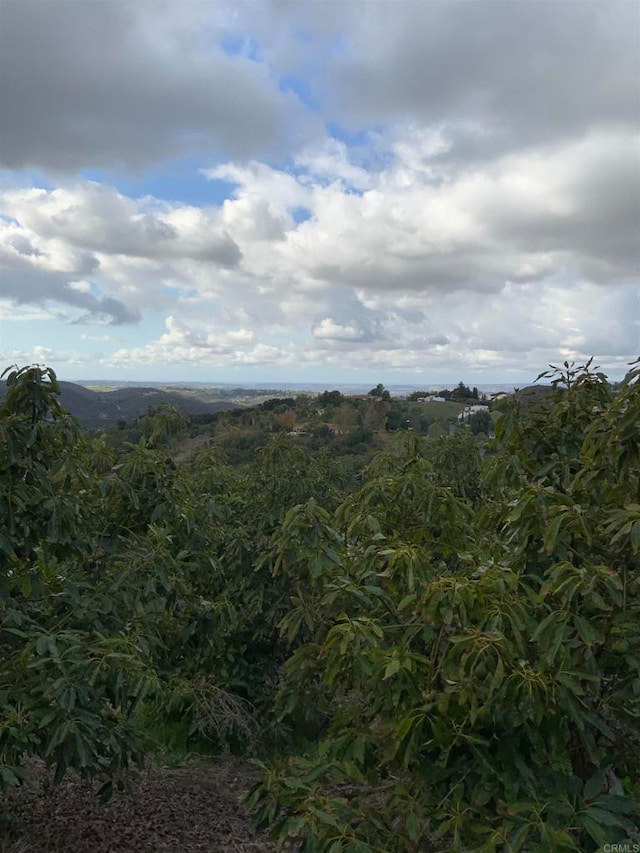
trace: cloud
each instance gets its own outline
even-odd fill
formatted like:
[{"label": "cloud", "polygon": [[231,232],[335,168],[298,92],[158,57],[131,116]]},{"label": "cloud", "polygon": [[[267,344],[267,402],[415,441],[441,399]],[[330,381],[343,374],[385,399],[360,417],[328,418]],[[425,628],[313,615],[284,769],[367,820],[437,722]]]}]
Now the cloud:
[{"label": "cloud", "polygon": [[82,341],[102,342],[102,343],[116,341],[118,339],[112,335],[106,334],[99,335],[83,333],[79,336]]},{"label": "cloud", "polygon": [[[56,317],[80,349],[84,342],[74,323],[132,325],[104,356],[106,367],[170,365],[271,366],[299,369],[460,372],[538,371],[547,361],[595,354],[616,369],[639,349],[640,193],[640,12],[634,3],[555,3],[541,15],[538,1],[378,2],[373,15],[356,2],[148,3],[11,0],[3,8],[0,83],[0,150],[10,168],[36,167],[45,174],[11,173],[0,182],[0,286],[7,318]],[[161,199],[173,156],[187,156],[189,198],[216,199],[203,205],[180,196],[180,177],[170,175],[171,201]],[[147,195],[134,199],[121,175],[139,168]],[[82,180],[76,173],[91,168],[111,169],[109,178]],[[149,164],[163,160],[163,180],[156,184]],[[43,336],[37,345],[57,349]]]},{"label": "cloud", "polygon": [[53,320],[57,319],[55,312],[36,305],[27,304],[23,304],[18,307],[16,303],[9,298],[0,296],[0,322],[4,321],[9,322],[27,322],[31,323],[44,320]]},{"label": "cloud", "polygon": [[314,338],[318,340],[339,341],[356,341],[361,340],[364,336],[363,330],[353,325],[343,325],[336,322],[331,318],[324,318],[312,331]]},{"label": "cloud", "polygon": [[[428,171],[410,155],[423,150],[423,139],[414,132],[405,138],[400,152],[395,144],[389,151],[385,168],[369,174],[369,187],[357,193],[340,179],[316,181],[313,159],[307,160],[308,171],[294,177],[283,173],[245,168],[221,169],[238,181],[240,198],[271,198],[269,190],[283,180],[288,191],[281,197],[279,215],[290,224],[277,244],[262,248],[252,241],[250,231],[234,233],[245,259],[244,268],[273,281],[295,280],[300,288],[339,286],[367,290],[464,290],[497,291],[507,282],[540,281],[550,276],[583,277],[605,285],[637,276],[639,260],[636,225],[640,219],[640,136],[628,134],[593,134],[579,141],[506,156],[481,169],[476,166],[444,171],[434,162]],[[294,206],[304,203],[311,216],[300,224],[291,221]],[[229,200],[224,207],[229,214],[238,202]]]},{"label": "cloud", "polygon": [[[19,319],[24,313],[39,308],[48,314],[53,311],[58,318],[76,323],[92,323],[118,325],[135,323],[139,321],[141,315],[137,309],[129,307],[119,300],[112,297],[76,289],[71,287],[67,275],[58,272],[46,271],[31,267],[13,258],[9,258],[9,264],[2,264],[2,252],[0,248],[0,267],[5,266],[0,278],[0,296],[18,308],[15,312],[15,319]],[[14,319],[13,312],[8,312],[4,319]]]},{"label": "cloud", "polygon": [[[640,116],[638,93],[640,12],[637,4],[619,0],[597,3],[565,2],[542,8],[538,2],[496,2],[492,0],[462,0],[453,4],[437,0],[427,3],[377,3],[375,15],[356,14],[355,4],[345,3],[347,22],[343,36],[346,46],[331,65],[330,100],[345,122],[352,127],[409,119],[435,127],[447,125],[456,131],[444,155],[448,159],[469,160],[496,156],[516,147],[546,144],[580,136],[596,127],[637,127]],[[326,11],[341,18],[335,3]]]},{"label": "cloud", "polygon": [[369,318],[377,317],[375,338],[359,337],[356,324],[346,325],[327,317],[315,326],[312,342],[290,337],[276,346],[245,330],[226,330],[193,326],[168,316],[165,333],[143,347],[122,349],[103,359],[105,364],[135,368],[180,364],[220,369],[244,366],[277,366],[291,369],[321,366],[327,373],[343,369],[346,359],[351,368],[371,377],[382,372],[400,377],[415,374],[448,381],[470,375],[493,382],[496,376],[529,382],[547,364],[565,359],[583,362],[593,355],[604,370],[621,372],[640,343],[639,293],[636,287],[624,286],[604,290],[595,284],[582,283],[576,286],[546,284],[508,285],[493,295],[470,293],[462,300],[456,292],[440,295],[429,292],[407,296],[398,311],[393,294],[371,293],[367,310]]},{"label": "cloud", "polygon": [[[625,132],[591,134],[580,141],[502,156],[489,166],[445,167],[436,160],[447,132],[434,136],[415,125],[389,140],[383,163],[357,187],[345,178],[351,163],[347,149],[331,144],[309,150],[291,171],[256,162],[221,164],[203,176],[233,182],[233,190],[220,206],[202,208],[148,198],[134,200],[108,186],[87,182],[50,190],[13,190],[0,197],[6,220],[0,223],[0,246],[4,247],[5,293],[17,302],[45,305],[53,301],[84,310],[68,319],[128,324],[153,310],[172,318],[165,336],[131,351],[141,363],[182,362],[267,363],[271,358],[296,365],[331,362],[332,350],[353,364],[385,363],[413,370],[422,360],[411,353],[468,358],[477,350],[479,363],[500,364],[491,353],[554,349],[588,351],[591,340],[606,354],[605,343],[582,312],[579,325],[531,321],[543,300],[588,291],[592,302],[608,303],[605,289],[612,290],[611,304],[636,281],[640,258],[636,238],[640,196],[637,140]],[[614,339],[631,347],[634,314],[625,313]],[[287,343],[300,338],[300,329],[312,330],[303,348]],[[309,215],[301,222],[295,213],[303,207]]]},{"label": "cloud", "polygon": [[111,365],[195,363],[214,364],[236,364],[265,363],[275,360],[279,352],[276,348],[259,343],[254,345],[254,333],[245,329],[233,329],[225,332],[210,328],[206,329],[190,326],[170,315],[165,319],[166,333],[142,347],[119,349],[110,356],[103,358],[104,362]]},{"label": "cloud", "polygon": [[75,173],[84,168],[136,169],[156,161],[200,150],[239,158],[283,151],[292,141],[309,138],[314,126],[296,95],[281,90],[264,63],[241,53],[230,55],[223,43],[232,33],[230,16],[222,5],[151,2],[125,3],[116,0],[88,3],[65,0],[10,2],[3,4],[0,37],[0,163],[9,168],[34,168]]},{"label": "cloud", "polygon": [[66,188],[14,190],[0,194],[0,203],[5,213],[41,240],[60,241],[93,260],[99,253],[153,259],[190,258],[209,261],[224,266],[236,266],[240,259],[239,248],[220,225],[217,211],[178,205],[162,204],[153,199],[134,200],[124,196],[111,187],[90,180]]}]

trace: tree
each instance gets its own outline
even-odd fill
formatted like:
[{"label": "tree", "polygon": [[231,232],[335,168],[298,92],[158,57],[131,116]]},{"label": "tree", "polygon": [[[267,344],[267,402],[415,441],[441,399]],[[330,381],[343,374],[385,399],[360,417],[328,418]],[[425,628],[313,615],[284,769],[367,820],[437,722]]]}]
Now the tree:
[{"label": "tree", "polygon": [[384,400],[379,399],[364,405],[362,412],[362,425],[367,428],[373,430],[383,430],[386,424],[389,407],[389,403]]},{"label": "tree", "polygon": [[[414,433],[378,456],[366,471],[363,486],[331,515],[310,504],[291,509],[279,534],[277,569],[303,588],[282,623],[290,638],[304,638],[286,664],[286,683],[278,699],[282,718],[314,717],[317,744],[268,768],[249,799],[263,825],[273,824],[276,837],[310,850],[349,849],[365,851],[566,850],[594,851],[607,844],[639,836],[637,768],[640,762],[640,441],[640,365],[635,364],[616,390],[589,365],[550,373],[558,392],[552,405],[522,407],[516,400],[498,424],[499,453],[486,461],[482,498],[475,509],[462,491],[461,466],[451,444],[438,441],[431,465]],[[470,432],[460,432],[457,442],[475,442]]]},{"label": "tree", "polygon": [[60,781],[70,766],[86,777],[105,772],[111,775],[142,755],[132,715],[146,683],[145,655],[137,653],[133,635],[107,638],[99,621],[86,625],[86,613],[113,612],[114,591],[95,595],[86,569],[95,561],[102,515],[95,512],[97,478],[91,478],[87,442],[57,401],[59,387],[54,371],[37,365],[13,370],[8,377],[9,390],[0,411],[0,513],[4,522],[0,534],[0,648],[0,717],[6,722],[0,729],[0,787],[25,780],[24,755],[36,755],[55,767],[55,781]]},{"label": "tree", "polygon": [[322,407],[337,406],[343,402],[344,398],[341,392],[337,390],[325,391],[320,394],[317,399],[318,404]]},{"label": "tree", "polygon": [[360,414],[356,406],[351,402],[344,401],[334,413],[334,421],[342,428],[347,430],[352,429],[359,425],[361,420]]},{"label": "tree", "polygon": [[[461,381],[460,381],[456,387],[451,393],[451,398],[458,400],[474,399],[474,392],[467,386]],[[475,399],[477,399],[477,389],[475,389]]]},{"label": "tree", "polygon": [[489,410],[484,410],[473,413],[469,418],[467,422],[470,429],[473,434],[476,435],[482,434],[489,435],[493,428],[493,424]]},{"label": "tree", "polygon": [[406,428],[407,423],[407,419],[404,412],[398,407],[394,407],[388,412],[386,420],[386,429],[389,431],[394,431]]},{"label": "tree", "polygon": [[385,400],[389,400],[391,397],[390,392],[384,388],[383,384],[379,383],[377,386],[369,391],[369,395],[373,397],[378,398]]},{"label": "tree", "polygon": [[8,368],[1,374],[3,379],[6,375],[7,392],[3,407],[5,412],[19,416],[25,416],[32,426],[47,419],[60,419],[64,413],[58,401],[58,396],[61,391],[55,372],[50,368],[34,365],[21,368],[16,366]]}]

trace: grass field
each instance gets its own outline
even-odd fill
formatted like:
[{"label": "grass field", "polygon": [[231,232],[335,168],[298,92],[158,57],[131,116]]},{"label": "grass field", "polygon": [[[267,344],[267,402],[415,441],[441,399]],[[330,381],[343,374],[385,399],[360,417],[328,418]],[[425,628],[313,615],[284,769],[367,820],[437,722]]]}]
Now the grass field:
[{"label": "grass field", "polygon": [[422,414],[427,416],[437,422],[448,422],[454,420],[464,408],[464,404],[453,401],[446,401],[442,402],[431,402],[425,403],[411,402],[407,404],[410,408],[411,413],[418,415]]}]

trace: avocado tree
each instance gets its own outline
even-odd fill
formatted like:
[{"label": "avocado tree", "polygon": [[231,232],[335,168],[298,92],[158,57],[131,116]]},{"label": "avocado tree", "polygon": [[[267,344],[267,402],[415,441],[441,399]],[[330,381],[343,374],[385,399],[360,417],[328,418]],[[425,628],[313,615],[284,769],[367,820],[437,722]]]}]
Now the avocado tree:
[{"label": "avocado tree", "polygon": [[[140,744],[131,721],[131,707],[144,689],[145,665],[133,644],[121,634],[110,639],[96,625],[84,626],[80,615],[84,572],[92,551],[88,511],[93,484],[87,470],[87,447],[78,428],[58,404],[59,386],[53,369],[36,366],[12,369],[7,378],[8,391],[0,410],[0,512],[3,522],[0,538],[0,642],[0,785],[16,784],[24,778],[23,756],[33,753],[55,767],[58,781],[71,766],[85,776],[105,772],[112,775],[140,756]],[[71,621],[60,612],[64,597],[72,598],[76,615]],[[96,598],[93,609],[98,613],[105,600]]]},{"label": "avocado tree", "polygon": [[298,644],[286,664],[286,683],[278,697],[281,717],[301,726],[308,739],[298,757],[263,766],[263,779],[249,797],[259,819],[281,844],[296,843],[302,851],[402,851],[597,850],[602,844],[639,839],[638,770],[640,763],[640,454],[640,372],[637,363],[615,389],[600,372],[568,365],[550,374],[557,393],[552,405],[525,408],[514,402],[499,424],[497,453],[485,461],[481,501],[467,497],[455,466],[448,483],[411,434],[373,461],[361,489],[330,514],[313,503],[291,510],[277,538],[278,568],[295,588],[281,629]]}]

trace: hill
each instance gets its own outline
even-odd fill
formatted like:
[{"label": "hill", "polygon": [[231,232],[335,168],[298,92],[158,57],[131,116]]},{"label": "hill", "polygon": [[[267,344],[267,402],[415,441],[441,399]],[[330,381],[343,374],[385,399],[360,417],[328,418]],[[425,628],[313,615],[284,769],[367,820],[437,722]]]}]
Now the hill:
[{"label": "hill", "polygon": [[[95,391],[75,383],[60,381],[61,390],[60,403],[87,429],[102,429],[111,427],[123,420],[129,422],[146,413],[149,408],[165,404],[173,405],[189,414],[207,414],[240,408],[234,403],[223,401],[206,402],[186,390],[167,391],[163,389],[146,387],[125,387],[110,391]],[[6,383],[2,382],[0,386],[0,401],[5,398],[6,390]]]}]

